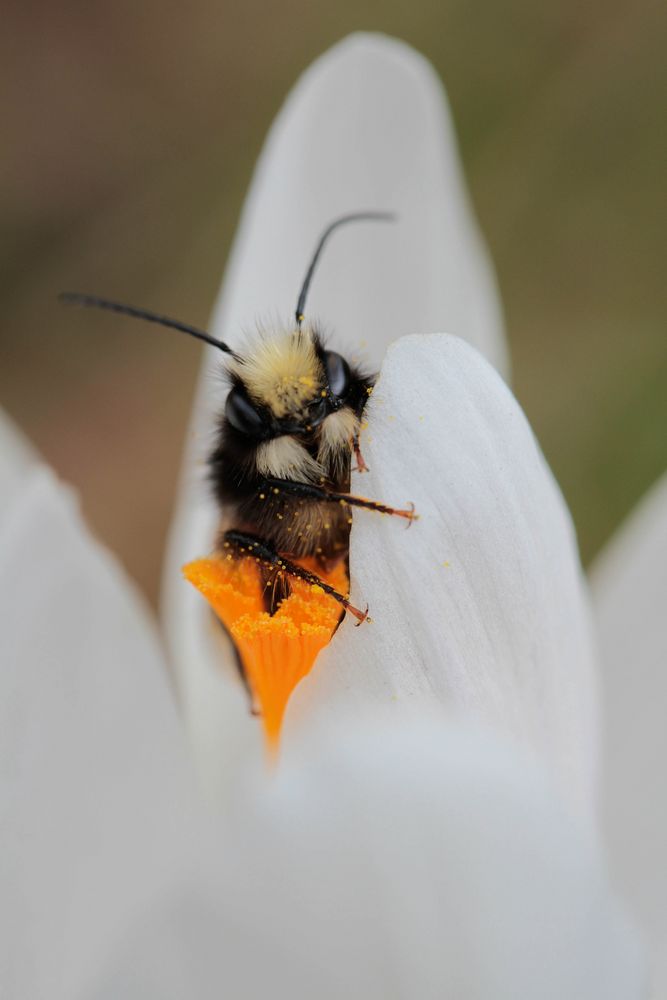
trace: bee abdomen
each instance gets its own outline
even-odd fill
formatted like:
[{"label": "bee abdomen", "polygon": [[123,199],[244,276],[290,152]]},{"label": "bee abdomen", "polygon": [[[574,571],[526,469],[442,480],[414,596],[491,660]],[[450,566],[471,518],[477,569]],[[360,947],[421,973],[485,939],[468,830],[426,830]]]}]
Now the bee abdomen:
[{"label": "bee abdomen", "polygon": [[259,492],[252,498],[240,504],[237,509],[238,519],[234,526],[255,533],[269,542],[280,552],[289,553],[297,557],[310,556],[336,560],[347,553],[351,520],[351,509],[345,504],[320,503],[283,495],[267,489]]}]

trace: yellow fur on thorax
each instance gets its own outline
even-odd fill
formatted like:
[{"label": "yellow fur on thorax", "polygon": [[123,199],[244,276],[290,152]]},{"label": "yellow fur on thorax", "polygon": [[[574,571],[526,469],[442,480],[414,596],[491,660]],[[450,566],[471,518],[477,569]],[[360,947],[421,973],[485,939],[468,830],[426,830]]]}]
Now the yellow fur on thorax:
[{"label": "yellow fur on thorax", "polygon": [[275,332],[258,340],[243,360],[234,364],[233,369],[242,379],[252,397],[268,406],[276,418],[283,418],[300,410],[316,397],[321,388],[323,373],[308,330],[298,332],[292,331]]}]

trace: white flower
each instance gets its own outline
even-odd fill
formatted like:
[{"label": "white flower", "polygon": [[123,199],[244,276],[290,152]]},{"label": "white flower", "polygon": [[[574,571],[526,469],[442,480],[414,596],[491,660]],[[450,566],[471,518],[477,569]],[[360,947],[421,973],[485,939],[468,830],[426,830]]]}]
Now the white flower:
[{"label": "white flower", "polygon": [[[253,179],[213,322],[216,335],[235,346],[255,321],[290,320],[307,262],[323,226],[333,218],[357,209],[391,210],[399,216],[396,224],[361,224],[339,232],[328,247],[309,298],[309,311],[335,333],[337,345],[379,367],[389,343],[406,334],[448,330],[468,340],[505,375],[508,363],[494,281],[469,207],[448,111],[440,82],[427,62],[403,44],[385,37],[354,35],[322,57],[299,81],[272,127]],[[198,593],[181,585],[180,566],[209,549],[219,514],[201,478],[214,421],[220,407],[220,383],[209,374],[220,364],[219,352],[211,351],[203,372],[193,417],[191,439],[165,567],[164,624],[185,719],[208,790],[219,799],[235,773],[237,753],[258,754],[255,723],[249,719],[231,653],[217,629],[210,628],[210,612]],[[226,676],[220,669],[225,660],[230,665]]]},{"label": "white flower", "polygon": [[[15,999],[248,997],[389,998],[632,998],[646,995],[641,950],[610,889],[594,826],[597,766],[596,678],[590,614],[568,514],[516,401],[489,363],[461,340],[423,331],[454,329],[503,369],[504,355],[493,288],[470,220],[439,88],[425,62],[396,42],[364,36],[342,43],[307,72],[274,127],[250,195],[214,326],[228,340],[254,317],[275,310],[287,315],[315,234],[329,218],[354,208],[391,208],[401,215],[394,232],[358,228],[333,243],[311,304],[353,343],[365,339],[376,360],[401,332],[418,332],[390,348],[369,413],[367,493],[419,505],[421,520],[408,532],[389,519],[356,517],[351,548],[353,590],[370,603],[375,623],[356,630],[344,625],[292,700],[279,769],[269,775],[259,758],[259,740],[225,644],[198,595],[179,580],[179,564],[211,547],[216,515],[196,471],[215,403],[203,382],[167,566],[165,627],[186,727],[208,799],[201,795],[168,684],[166,663],[148,614],[114,562],[85,532],[71,498],[4,422],[0,424],[0,682],[2,995]],[[626,604],[607,581],[620,577],[612,558],[598,585],[600,617],[609,640]],[[616,670],[612,698],[621,705],[629,678]],[[614,773],[607,774],[607,803],[615,822]],[[660,905],[653,898],[642,911],[647,923]],[[638,811],[650,796],[635,788]],[[629,895],[636,869],[625,867]]]}]

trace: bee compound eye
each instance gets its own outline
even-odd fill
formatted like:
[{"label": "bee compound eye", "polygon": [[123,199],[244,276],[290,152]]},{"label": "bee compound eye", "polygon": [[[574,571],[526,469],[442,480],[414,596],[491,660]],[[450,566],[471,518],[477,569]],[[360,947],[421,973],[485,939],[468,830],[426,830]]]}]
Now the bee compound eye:
[{"label": "bee compound eye", "polygon": [[265,428],[265,423],[261,414],[253,405],[242,390],[235,386],[228,395],[225,405],[225,415],[230,424],[238,431],[244,434],[255,436],[261,435]]},{"label": "bee compound eye", "polygon": [[331,351],[327,351],[324,356],[324,360],[325,370],[329,388],[333,396],[340,398],[344,396],[348,391],[350,380],[350,368],[347,362],[340,354]]}]

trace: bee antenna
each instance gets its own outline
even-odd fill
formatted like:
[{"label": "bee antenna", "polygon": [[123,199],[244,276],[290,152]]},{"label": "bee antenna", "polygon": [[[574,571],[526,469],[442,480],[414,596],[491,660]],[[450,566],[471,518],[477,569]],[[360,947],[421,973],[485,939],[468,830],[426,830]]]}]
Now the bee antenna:
[{"label": "bee antenna", "polygon": [[295,313],[296,322],[299,330],[303,321],[306,300],[313,275],[323,249],[331,234],[339,227],[350,222],[361,221],[396,221],[396,214],[389,212],[369,211],[348,214],[340,217],[333,221],[325,230],[321,236],[308,267],[299,296]]},{"label": "bee antenna", "polygon": [[144,309],[83,293],[61,292],[58,297],[62,303],[97,308],[114,312],[154,323],[186,333],[211,345],[239,360],[240,358],[228,345],[197,328]]}]

